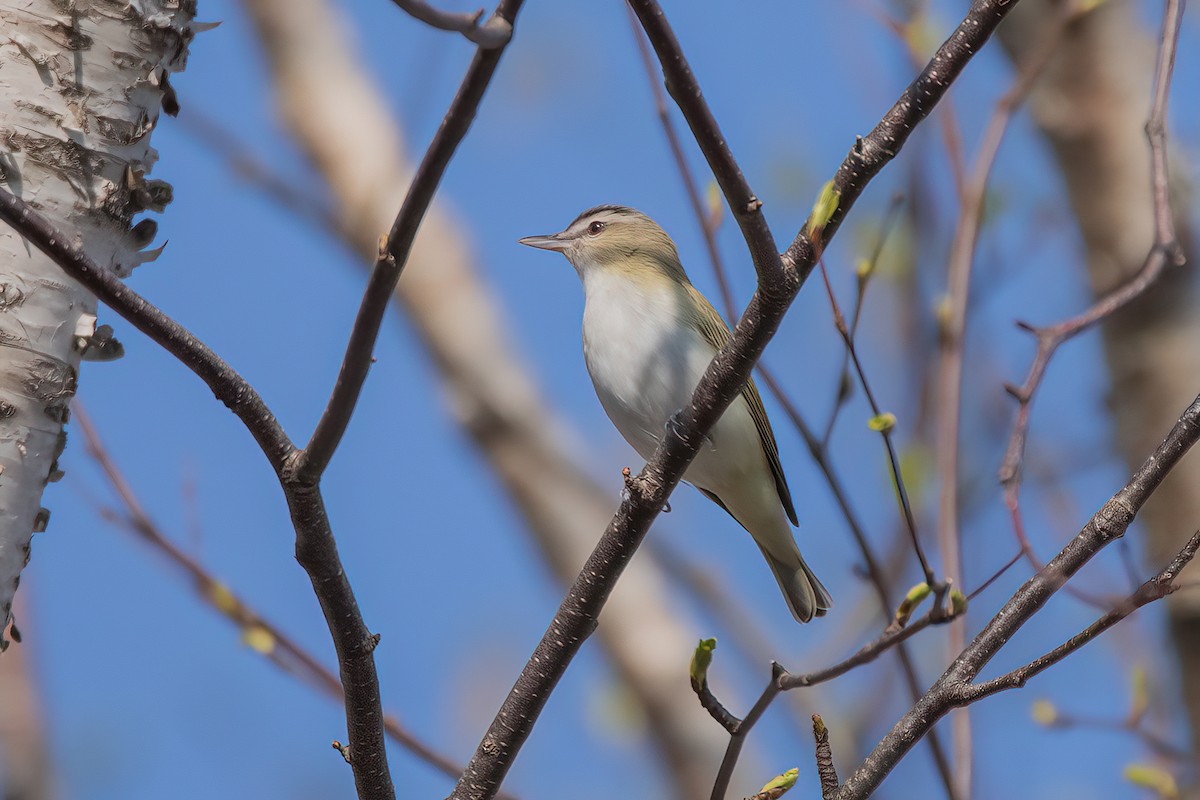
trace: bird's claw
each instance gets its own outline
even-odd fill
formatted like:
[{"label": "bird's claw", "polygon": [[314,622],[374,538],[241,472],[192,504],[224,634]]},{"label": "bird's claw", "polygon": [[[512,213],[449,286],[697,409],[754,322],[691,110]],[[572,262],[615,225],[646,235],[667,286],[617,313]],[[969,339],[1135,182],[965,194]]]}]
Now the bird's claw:
[{"label": "bird's claw", "polygon": [[[683,409],[680,409],[669,416],[664,424],[665,430],[686,443],[691,443],[693,434],[686,431],[686,427],[683,422]],[[707,444],[711,448],[713,445],[711,438],[707,435],[703,437],[701,444]]]}]

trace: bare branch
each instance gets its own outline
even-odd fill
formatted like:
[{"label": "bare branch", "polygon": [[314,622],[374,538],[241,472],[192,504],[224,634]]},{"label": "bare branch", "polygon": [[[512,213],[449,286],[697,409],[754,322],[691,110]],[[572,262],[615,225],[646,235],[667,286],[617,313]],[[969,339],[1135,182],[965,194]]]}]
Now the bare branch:
[{"label": "bare branch", "polygon": [[1033,576],[1013,595],[914,707],[902,717],[846,783],[838,796],[843,800],[868,797],[910,749],[939,719],[959,704],[959,693],[1015,634],[1076,572],[1104,547],[1123,536],[1145,502],[1188,450],[1200,437],[1200,399],[1199,395],[1184,412],[1168,435],[1123,488],[1097,511],[1074,539],[1041,571]]},{"label": "bare branch", "polygon": [[858,139],[832,179],[839,198],[838,208],[821,231],[820,241],[812,242],[806,228],[802,228],[784,254],[785,262],[796,270],[802,282],[816,265],[816,256],[834,236],[848,212],[872,178],[899,153],[912,131],[934,108],[976,52],[984,45],[1001,21],[1017,4],[1018,0],[976,0],[958,27],[940,47],[920,74],[870,133]]},{"label": "bare branch", "polygon": [[1110,292],[1082,313],[1052,326],[1040,328],[1025,324],[1019,325],[1034,334],[1037,340],[1037,351],[1024,384],[1008,389],[1020,405],[999,475],[1008,495],[1015,497],[1020,481],[1020,470],[1027,438],[1032,399],[1040,385],[1051,358],[1059,346],[1122,308],[1145,292],[1168,267],[1183,265],[1183,252],[1176,235],[1168,188],[1169,178],[1166,141],[1166,113],[1183,9],[1183,0],[1168,0],[1156,73],[1153,105],[1146,126],[1151,156],[1155,239],[1139,271],[1129,281]]},{"label": "bare branch", "polygon": [[1167,596],[1178,588],[1175,580],[1184,566],[1192,560],[1200,546],[1200,531],[1196,531],[1171,562],[1153,577],[1146,581],[1119,606],[1101,617],[1095,622],[1060,646],[1023,666],[988,681],[963,688],[959,693],[959,702],[964,705],[1009,689],[1022,688],[1030,679],[1090,642],[1143,606]]},{"label": "bare branch", "polygon": [[[944,583],[938,581],[926,557],[918,534],[916,521],[900,466],[899,458],[892,436],[894,417],[886,418],[876,398],[859,358],[854,338],[838,303],[822,261],[821,269],[823,281],[834,316],[835,326],[840,335],[875,419],[876,425],[885,445],[895,489],[900,502],[901,510],[915,555],[921,568],[925,582],[940,595],[944,594]],[[859,304],[855,312],[855,322],[858,317]]]},{"label": "bare branch", "polygon": [[483,9],[467,13],[453,13],[442,11],[421,0],[391,0],[395,5],[414,18],[434,28],[445,31],[461,33],[465,38],[484,49],[492,49],[503,48],[512,37],[512,19],[494,15],[481,25],[480,21],[485,13]]},{"label": "bare branch", "polygon": [[244,423],[275,468],[288,503],[296,535],[297,559],[308,573],[330,629],[341,668],[350,741],[358,755],[352,764],[361,799],[390,800],[394,796],[383,743],[382,710],[372,652],[377,640],[366,627],[337,552],[319,488],[312,486],[299,488],[285,476],[296,451],[257,392],[199,340],[129,288],[112,273],[99,267],[77,244],[67,245],[67,236],[56,230],[14,195],[0,189],[0,216],[108,305],[191,368]]},{"label": "bare branch", "polygon": [[730,740],[716,777],[711,795],[710,800],[724,800],[731,779],[747,736],[780,692],[779,679],[787,673],[779,664],[772,662],[771,667],[771,679],[754,705],[731,733]]},{"label": "bare branch", "polygon": [[810,686],[837,678],[857,667],[873,661],[889,649],[905,641],[931,625],[943,623],[958,616],[961,612],[936,607],[916,621],[904,627],[889,627],[884,633],[858,650],[854,655],[838,663],[814,672],[799,674],[784,673],[778,680],[781,690],[787,690]]},{"label": "bare branch", "polygon": [[[287,674],[309,683],[340,703],[344,702],[345,694],[337,675],[277,626],[264,617],[165,535],[145,510],[125,475],[116,464],[85,409],[76,401],[73,405],[73,416],[83,435],[87,452],[101,469],[125,509],[122,515],[107,508],[100,511],[117,527],[130,532],[155,549],[188,578],[201,601],[236,624],[244,634],[261,632],[266,634],[267,648],[254,647]],[[390,738],[417,758],[453,780],[461,774],[462,766],[432,749],[390,715],[384,715],[384,730]]]},{"label": "bare branch", "polygon": [[[370,367],[374,346],[389,300],[410,253],[418,229],[450,160],[468,130],[503,53],[506,42],[489,48],[480,46],[455,96],[415,175],[399,212],[386,238],[381,240],[379,253],[351,334],[343,364],[327,406],[307,446],[296,463],[296,476],[303,482],[314,482],[323,472],[345,432]],[[510,28],[524,0],[502,0],[492,18],[503,20]]]},{"label": "bare branch", "polygon": [[724,195],[747,244],[759,281],[760,291],[784,290],[784,268],[773,236],[761,210],[762,204],[750,188],[701,92],[699,85],[663,12],[655,0],[629,0],[629,5],[638,17],[660,61],[667,90],[680,108]]},{"label": "bare branch", "polygon": [[815,743],[815,760],[822,791],[822,800],[833,800],[839,788],[839,780],[833,759],[828,730],[821,716],[814,714],[812,718]]},{"label": "bare branch", "polygon": [[0,188],[0,217],[111,308],[177,358],[207,384],[217,398],[240,419],[253,436],[276,471],[280,472],[295,448],[266,404],[250,384],[193,334],[127,286],[116,274],[100,266],[83,250],[79,241],[67,233],[56,229],[20,198]]}]

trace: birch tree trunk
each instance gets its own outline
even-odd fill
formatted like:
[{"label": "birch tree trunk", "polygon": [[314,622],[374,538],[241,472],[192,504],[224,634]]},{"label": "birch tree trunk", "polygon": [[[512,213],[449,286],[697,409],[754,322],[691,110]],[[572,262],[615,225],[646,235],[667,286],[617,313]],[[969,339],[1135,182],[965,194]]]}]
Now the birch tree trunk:
[{"label": "birch tree trunk", "polygon": [[[15,194],[75,240],[97,262],[123,276],[158,252],[141,252],[153,237],[157,226],[147,219],[132,226],[133,217],[146,210],[160,211],[172,196],[169,183],[146,179],[157,155],[148,141],[162,109],[172,114],[178,107],[167,76],[183,68],[194,32],[195,0],[0,0],[0,188]],[[45,485],[62,476],[56,462],[66,444],[64,428],[82,360],[109,360],[121,353],[107,326],[96,327],[96,300],[11,229],[0,229],[0,456],[0,650],[8,645],[4,636],[20,574],[29,557],[31,535],[45,528],[50,513],[41,505]]]}]

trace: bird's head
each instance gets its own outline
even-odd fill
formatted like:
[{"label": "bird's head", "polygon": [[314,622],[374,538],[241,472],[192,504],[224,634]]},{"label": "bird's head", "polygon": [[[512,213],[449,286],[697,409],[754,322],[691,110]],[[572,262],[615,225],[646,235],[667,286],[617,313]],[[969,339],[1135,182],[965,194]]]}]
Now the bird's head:
[{"label": "bird's head", "polygon": [[586,210],[560,233],[522,238],[518,242],[529,246],[563,253],[581,275],[593,270],[616,270],[630,273],[631,277],[645,278],[657,274],[681,282],[686,280],[675,245],[665,231],[645,214],[626,206],[603,205]]}]

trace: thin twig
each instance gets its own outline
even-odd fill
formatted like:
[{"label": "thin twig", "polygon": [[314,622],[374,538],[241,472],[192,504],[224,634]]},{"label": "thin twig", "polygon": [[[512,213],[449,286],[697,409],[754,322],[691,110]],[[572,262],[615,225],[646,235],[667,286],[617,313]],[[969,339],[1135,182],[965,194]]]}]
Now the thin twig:
[{"label": "thin twig", "polygon": [[762,716],[781,690],[779,686],[779,678],[787,672],[777,663],[771,662],[771,678],[760,696],[751,709],[732,732],[711,793],[710,800],[724,800],[744,743],[750,731]]},{"label": "thin twig", "polygon": [[1196,531],[1169,564],[1144,583],[1119,606],[1113,609],[1067,641],[1047,653],[1020,667],[987,681],[963,687],[957,692],[956,703],[965,705],[1006,690],[1024,687],[1029,680],[1093,640],[1143,606],[1166,597],[1178,588],[1174,580],[1180,572],[1194,557],[1200,547],[1200,531]]},{"label": "thin twig", "polygon": [[[142,505],[125,475],[119,468],[82,405],[76,400],[72,405],[73,419],[83,434],[86,451],[101,469],[125,510],[122,515],[111,509],[101,509],[102,514],[118,527],[134,534],[157,551],[189,578],[198,597],[209,607],[232,621],[243,632],[265,632],[269,648],[253,648],[288,674],[307,682],[338,702],[344,702],[345,694],[337,676],[276,625],[265,618],[163,533]],[[461,774],[462,766],[428,746],[390,715],[384,715],[384,729],[390,738],[417,758],[453,780]]]},{"label": "thin twig", "polygon": [[[893,425],[881,424],[878,428],[885,445],[894,484],[914,552],[918,560],[925,582],[941,595],[941,584],[937,579],[925,555],[918,532],[914,514],[900,467],[899,457],[892,436]],[[883,411],[877,402],[858,355],[854,339],[846,323],[822,260],[821,273],[833,314],[836,328],[839,332],[875,419],[883,421]]]},{"label": "thin twig", "polygon": [[1139,271],[1129,281],[1110,292],[1080,314],[1048,327],[1036,327],[1023,322],[1018,325],[1036,336],[1037,350],[1025,381],[1020,387],[1008,386],[1009,393],[1018,401],[1018,411],[998,476],[1007,494],[1018,492],[1022,464],[1027,439],[1032,399],[1041,383],[1050,360],[1059,346],[1117,311],[1144,293],[1168,267],[1181,266],[1184,262],[1183,250],[1176,236],[1174,219],[1170,205],[1166,129],[1167,106],[1179,34],[1179,20],[1183,13],[1184,0],[1167,0],[1162,37],[1157,64],[1153,104],[1146,126],[1151,158],[1155,239]]},{"label": "thin twig", "polygon": [[[307,446],[297,461],[295,472],[300,481],[314,481],[324,470],[341,440],[356,404],[373,358],[372,353],[392,293],[409,256],[418,229],[450,160],[469,128],[505,48],[501,44],[490,48],[481,46],[477,51],[457,92],[415,175],[389,233],[380,243],[380,250],[352,330],[341,369],[328,403]],[[524,0],[502,0],[493,17],[511,26]]]},{"label": "thin twig", "polygon": [[1200,437],[1200,399],[1199,395],[1184,412],[1163,441],[1126,484],[1093,515],[1082,529],[1043,570],[1033,576],[1016,592],[958,656],[938,681],[894,726],[846,783],[839,794],[840,800],[868,797],[922,736],[951,709],[961,705],[960,694],[990,661],[1071,577],[1102,549],[1125,534],[1140,509],[1174,467]]},{"label": "thin twig", "polygon": [[116,274],[98,265],[83,249],[79,240],[55,228],[23,200],[10,192],[0,189],[0,217],[103,302],[177,358],[207,384],[217,398],[243,422],[278,473],[296,449],[265,402],[253,387],[196,336],[127,286]]},{"label": "thin twig", "polygon": [[421,0],[391,0],[395,5],[414,18],[434,28],[445,31],[461,33],[465,38],[483,49],[494,49],[504,47],[512,37],[512,29],[511,18],[495,15],[482,24],[479,23],[485,13],[482,8],[474,12],[456,13],[442,11]]},{"label": "thin twig", "polygon": [[784,673],[779,679],[780,689],[785,690],[811,686],[837,678],[857,667],[873,661],[889,649],[907,640],[931,625],[941,624],[961,614],[952,609],[943,609],[936,606],[920,618],[903,627],[890,627],[878,637],[860,648],[856,653],[840,662],[813,672],[801,674]]},{"label": "thin twig", "polygon": [[742,721],[726,709],[724,705],[713,694],[706,678],[698,683],[693,678],[692,686],[703,708],[709,712],[710,716],[731,734],[736,733]]},{"label": "thin twig", "polygon": [[[897,193],[890,201],[872,251],[861,267],[856,265],[858,276],[854,309],[849,326],[849,336],[855,340],[865,301],[865,294],[870,275],[874,274],[890,234],[899,218],[904,201],[903,195]],[[837,382],[838,390],[822,435],[822,444],[828,448],[837,421],[840,414],[850,396],[851,380],[849,373],[851,354],[849,348],[844,348],[842,361]]]},{"label": "thin twig", "polygon": [[812,717],[815,746],[815,761],[822,791],[822,800],[832,800],[839,787],[839,781],[834,762],[830,743],[828,730],[821,716],[814,713]]},{"label": "thin twig", "polygon": [[[960,210],[947,264],[947,298],[938,314],[940,351],[937,375],[938,409],[935,438],[936,461],[941,483],[937,529],[937,539],[947,577],[962,582],[962,558],[958,519],[959,509],[958,459],[961,435],[960,427],[965,338],[972,271],[991,171],[1012,118],[1050,61],[1067,26],[1079,13],[1073,4],[1064,4],[1052,28],[1046,32],[1031,56],[1022,66],[1010,89],[997,102],[985,131],[972,173],[960,186]],[[964,709],[952,717],[955,762],[960,770],[955,783],[960,794],[968,794],[972,764],[971,728],[968,712]],[[951,626],[945,645],[950,658],[962,650],[966,643],[965,620]]]}]

